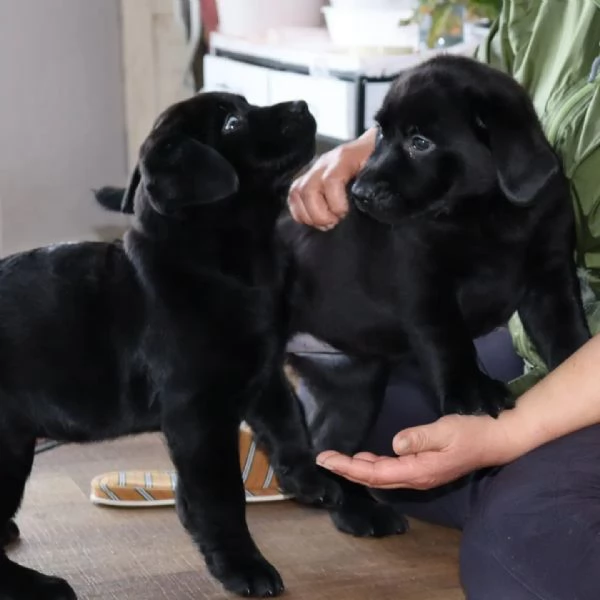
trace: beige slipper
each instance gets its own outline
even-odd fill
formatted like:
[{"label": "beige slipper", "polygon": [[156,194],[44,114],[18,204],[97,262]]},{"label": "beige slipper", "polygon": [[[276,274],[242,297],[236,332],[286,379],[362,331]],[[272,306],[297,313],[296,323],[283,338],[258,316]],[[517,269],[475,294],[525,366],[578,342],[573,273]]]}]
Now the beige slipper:
[{"label": "beige slipper", "polygon": [[[175,493],[177,482],[176,472],[169,470],[134,470],[111,472],[96,476],[92,481],[90,499],[93,504],[106,506],[139,508],[144,507],[171,506],[175,505]],[[292,496],[281,493],[276,477],[265,453],[257,447],[250,429],[245,423],[240,428],[239,448],[240,454],[240,466],[246,494],[246,501],[250,503],[286,500]]]}]

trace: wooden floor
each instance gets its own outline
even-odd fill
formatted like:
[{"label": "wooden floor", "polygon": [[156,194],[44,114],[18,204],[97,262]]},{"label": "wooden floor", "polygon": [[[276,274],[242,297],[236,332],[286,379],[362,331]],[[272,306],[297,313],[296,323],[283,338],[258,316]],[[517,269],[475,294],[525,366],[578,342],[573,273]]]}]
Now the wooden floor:
[{"label": "wooden floor", "polygon": [[[107,444],[63,447],[38,455],[19,520],[24,540],[11,551],[12,558],[36,569],[66,577],[82,599],[125,600],[213,600],[231,598],[207,573],[201,559],[181,527],[172,508],[118,510],[93,506],[88,500],[90,479],[95,475],[115,469],[159,468],[171,466],[161,441],[157,436],[143,436]],[[458,533],[413,521],[411,531],[406,535],[384,540],[356,539],[337,532],[323,511],[308,509],[289,502],[248,506],[248,517],[251,529],[261,549],[280,571],[287,586],[286,598],[321,600],[463,600],[457,577]]]}]

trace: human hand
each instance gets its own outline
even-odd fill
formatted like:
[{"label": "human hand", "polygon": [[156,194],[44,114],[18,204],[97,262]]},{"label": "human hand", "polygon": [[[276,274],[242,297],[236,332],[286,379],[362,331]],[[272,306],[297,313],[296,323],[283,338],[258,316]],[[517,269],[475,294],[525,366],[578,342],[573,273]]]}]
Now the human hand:
[{"label": "human hand", "polygon": [[376,129],[370,129],[358,139],[340,146],[322,155],[307,172],[296,180],[291,186],[288,198],[288,203],[292,217],[298,222],[324,230],[332,229],[348,212],[348,200],[346,194],[346,185],[358,173],[374,150],[376,134]]},{"label": "human hand", "polygon": [[393,447],[396,457],[384,457],[364,452],[351,457],[332,451],[326,451],[319,454],[317,461],[319,465],[345,478],[368,487],[385,489],[408,488],[423,490],[434,488],[459,478],[480,468],[508,463],[518,456],[517,445],[513,443],[504,421],[485,416],[448,415],[431,424],[406,429],[398,433],[393,440]]}]

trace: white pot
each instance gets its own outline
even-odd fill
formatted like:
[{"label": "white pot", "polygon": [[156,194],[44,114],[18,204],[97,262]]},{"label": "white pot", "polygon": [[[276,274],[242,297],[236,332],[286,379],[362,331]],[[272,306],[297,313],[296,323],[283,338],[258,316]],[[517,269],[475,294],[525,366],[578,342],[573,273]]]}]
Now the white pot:
[{"label": "white pot", "polygon": [[325,0],[216,0],[217,9],[219,18],[219,31],[227,35],[247,37],[264,35],[271,28],[290,27],[316,27],[322,24],[320,11]]},{"label": "white pot", "polygon": [[420,28],[418,23],[401,24],[414,16],[414,10],[354,9],[343,9],[332,7],[324,7],[323,11],[331,39],[335,45],[351,48],[400,48],[415,51],[419,49],[420,35]]}]

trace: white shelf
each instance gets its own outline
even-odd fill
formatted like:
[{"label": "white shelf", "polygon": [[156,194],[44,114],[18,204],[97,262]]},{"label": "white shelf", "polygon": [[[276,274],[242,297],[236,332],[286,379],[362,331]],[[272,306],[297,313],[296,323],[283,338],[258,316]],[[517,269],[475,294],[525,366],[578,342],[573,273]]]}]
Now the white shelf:
[{"label": "white shelf", "polygon": [[[325,29],[305,29],[286,32],[274,33],[264,39],[248,39],[229,37],[216,32],[211,35],[210,49],[214,52],[219,50],[306,69],[312,74],[325,75],[337,73],[374,78],[390,77],[427,59],[436,55],[440,51],[434,50],[410,54],[395,54],[391,53],[369,54],[354,52],[333,46]],[[447,48],[447,53],[467,55],[474,54],[476,44],[466,43]]]}]

